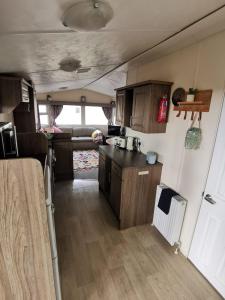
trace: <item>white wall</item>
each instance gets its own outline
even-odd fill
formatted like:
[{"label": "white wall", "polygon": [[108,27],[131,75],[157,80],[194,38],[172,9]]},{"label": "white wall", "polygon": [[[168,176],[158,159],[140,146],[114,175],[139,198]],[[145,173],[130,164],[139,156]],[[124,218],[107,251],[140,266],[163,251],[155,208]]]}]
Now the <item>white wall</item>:
[{"label": "white wall", "polygon": [[183,87],[187,90],[190,87],[195,87],[199,89],[213,89],[213,93],[211,105],[209,113],[203,113],[201,125],[203,132],[203,138],[201,146],[199,150],[185,150],[184,145],[185,134],[190,125],[190,114],[185,121],[182,117],[177,118],[171,104],[166,134],[142,134],[127,128],[127,135],[137,136],[141,138],[142,144],[141,150],[145,153],[149,150],[153,150],[159,153],[159,161],[163,162],[162,182],[177,190],[181,195],[188,199],[188,205],[181,238],[182,244],[182,252],[187,256],[189,249],[201,202],[201,195],[204,189],[214,143],[224,93],[225,77],[225,31],[207,39],[199,43],[152,62],[143,64],[129,69],[127,83],[129,84],[150,79],[163,80],[174,82],[172,91],[178,87]]},{"label": "white wall", "polygon": [[85,96],[87,100],[87,102],[98,103],[109,103],[113,100],[116,100],[111,97],[112,96],[107,95],[97,92],[86,89],[79,89],[75,90],[67,90],[55,92],[47,93],[41,93],[37,94],[37,100],[39,101],[46,100],[47,95],[51,95],[52,96],[52,100],[57,101],[64,101],[79,102],[81,97],[81,96]]}]

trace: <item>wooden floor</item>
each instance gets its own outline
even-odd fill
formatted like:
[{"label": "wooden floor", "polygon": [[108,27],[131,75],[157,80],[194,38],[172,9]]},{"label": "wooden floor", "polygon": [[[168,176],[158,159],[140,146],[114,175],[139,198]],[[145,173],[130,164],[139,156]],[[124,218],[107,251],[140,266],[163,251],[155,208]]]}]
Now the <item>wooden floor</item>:
[{"label": "wooden floor", "polygon": [[56,228],[61,276],[63,300],[74,300],[84,299],[95,300],[99,299],[103,300],[166,299],[202,299],[206,300],[222,299],[183,255],[175,255],[169,245],[161,237],[156,230],[149,225],[136,227],[121,232],[117,228],[117,222],[106,201],[98,189],[97,181],[91,180],[76,180],[57,183],[55,195],[56,213]]}]

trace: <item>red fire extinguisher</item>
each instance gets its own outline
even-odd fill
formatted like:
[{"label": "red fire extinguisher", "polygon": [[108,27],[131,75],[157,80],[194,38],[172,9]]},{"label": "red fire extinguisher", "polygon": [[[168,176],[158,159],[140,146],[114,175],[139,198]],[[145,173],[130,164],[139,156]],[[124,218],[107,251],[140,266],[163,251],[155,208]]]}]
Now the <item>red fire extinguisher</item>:
[{"label": "red fire extinguisher", "polygon": [[167,118],[169,103],[167,96],[164,96],[160,99],[159,104],[159,108],[157,118],[157,122],[160,123],[165,123],[167,122]]}]

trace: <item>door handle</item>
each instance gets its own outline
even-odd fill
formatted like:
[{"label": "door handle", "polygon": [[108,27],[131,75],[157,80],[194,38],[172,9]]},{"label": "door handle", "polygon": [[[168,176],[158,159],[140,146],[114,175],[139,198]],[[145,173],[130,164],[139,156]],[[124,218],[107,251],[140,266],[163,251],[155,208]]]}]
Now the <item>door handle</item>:
[{"label": "door handle", "polygon": [[209,194],[207,194],[204,198],[205,200],[209,202],[209,203],[214,205],[215,203],[216,205],[216,201],[212,199],[211,195]]}]

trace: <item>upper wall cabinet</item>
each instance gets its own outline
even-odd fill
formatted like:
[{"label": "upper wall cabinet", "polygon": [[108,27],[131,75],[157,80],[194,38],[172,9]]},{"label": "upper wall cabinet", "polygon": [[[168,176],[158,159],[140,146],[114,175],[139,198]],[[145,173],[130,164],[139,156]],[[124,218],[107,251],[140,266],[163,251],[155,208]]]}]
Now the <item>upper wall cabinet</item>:
[{"label": "upper wall cabinet", "polygon": [[159,107],[159,102],[161,98],[166,95],[169,100],[170,96],[172,82],[151,81],[147,81],[141,83],[124,87],[117,90],[116,118],[116,124],[132,128],[134,130],[145,133],[164,133],[166,130],[166,123],[158,123],[156,120]]},{"label": "upper wall cabinet", "polygon": [[0,76],[0,113],[8,113],[13,112],[13,117],[16,128],[18,133],[31,132],[36,132],[39,127],[39,121],[38,110],[35,92],[34,87],[31,83],[20,77]]},{"label": "upper wall cabinet", "polygon": [[0,76],[0,113],[9,113],[13,111],[15,109],[22,111],[29,111],[30,105],[29,107],[30,99],[30,91],[33,90],[32,86],[27,81],[22,78],[5,76]]},{"label": "upper wall cabinet", "polygon": [[116,108],[116,123],[119,125],[126,126],[126,127],[130,126],[130,116],[132,112],[132,103],[133,91],[128,90],[124,89],[124,90],[117,91]]}]

